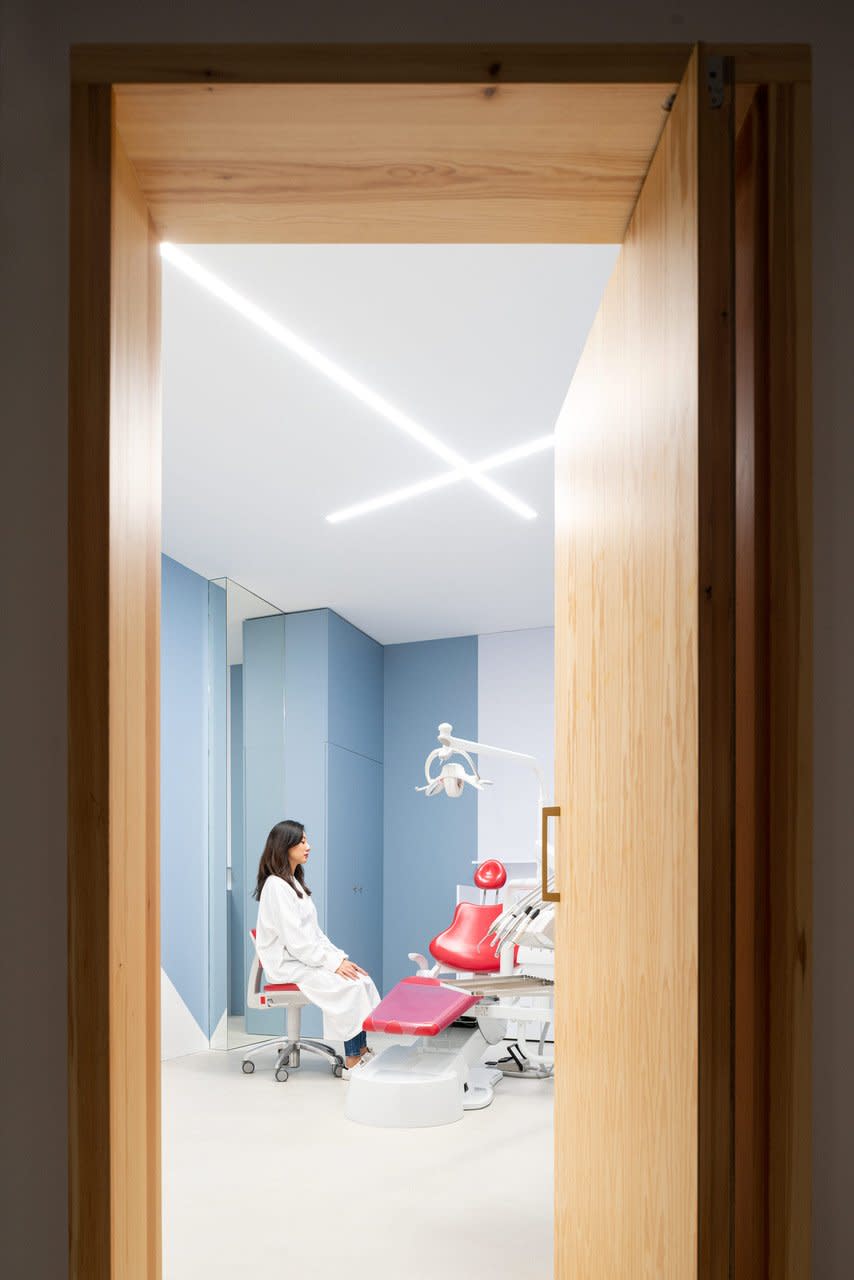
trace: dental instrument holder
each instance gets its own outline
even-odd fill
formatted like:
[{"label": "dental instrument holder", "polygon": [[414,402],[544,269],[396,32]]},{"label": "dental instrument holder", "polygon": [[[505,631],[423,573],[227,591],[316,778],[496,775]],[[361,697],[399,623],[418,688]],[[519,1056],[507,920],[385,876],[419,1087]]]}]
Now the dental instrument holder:
[{"label": "dental instrument holder", "polygon": [[[547,879],[548,856],[546,838],[548,816],[557,816],[560,811],[552,807],[546,808],[542,771],[538,761],[533,755],[454,737],[451,723],[443,722],[438,727],[439,748],[428,757],[427,768],[432,757],[446,762],[453,754],[461,753],[468,758],[468,752],[478,755],[487,755],[519,761],[532,769],[536,777],[538,792],[538,800],[535,839],[535,847],[542,837],[542,853],[544,898],[548,901],[558,901],[560,896],[548,892]],[[513,947],[511,939],[509,944],[499,941],[500,973],[505,975],[513,973]]]}]

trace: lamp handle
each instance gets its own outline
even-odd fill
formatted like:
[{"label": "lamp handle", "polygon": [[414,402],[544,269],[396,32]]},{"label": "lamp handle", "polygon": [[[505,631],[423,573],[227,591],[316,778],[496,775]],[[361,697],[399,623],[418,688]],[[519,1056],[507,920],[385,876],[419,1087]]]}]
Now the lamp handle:
[{"label": "lamp handle", "polygon": [[548,890],[548,824],[549,818],[560,818],[560,806],[543,806],[541,812],[541,861],[542,897],[544,901],[556,903],[560,901],[560,892]]}]

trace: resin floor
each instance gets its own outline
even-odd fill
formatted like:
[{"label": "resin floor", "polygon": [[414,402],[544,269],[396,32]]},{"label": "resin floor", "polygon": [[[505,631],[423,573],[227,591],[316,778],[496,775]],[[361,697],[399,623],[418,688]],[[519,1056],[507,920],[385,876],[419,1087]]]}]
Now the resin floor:
[{"label": "resin floor", "polygon": [[240,1052],[204,1052],[163,1063],[164,1280],[241,1280],[278,1276],[322,1280],[351,1276],[383,1280],[493,1280],[552,1277],[552,1081],[503,1080],[489,1109],[468,1113],[454,1125],[418,1130],[385,1130],[355,1125],[344,1116],[345,1081],[337,1081],[320,1061],[308,1058],[286,1083],[275,1084],[270,1069],[274,1055],[260,1057],[254,1075],[242,1075]]}]

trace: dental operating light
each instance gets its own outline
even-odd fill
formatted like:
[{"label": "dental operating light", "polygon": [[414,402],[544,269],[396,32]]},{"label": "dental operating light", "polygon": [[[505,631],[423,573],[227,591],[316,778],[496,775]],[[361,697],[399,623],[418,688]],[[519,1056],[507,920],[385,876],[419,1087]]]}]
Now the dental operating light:
[{"label": "dental operating light", "polygon": [[[481,778],[469,753],[484,754],[517,760],[528,765],[535,772],[538,788],[538,803],[541,808],[544,802],[542,773],[538,762],[534,756],[477,742],[454,737],[451,724],[444,722],[438,726],[438,740],[440,745],[429,754],[425,762],[425,774],[428,785],[415,788],[429,797],[438,794],[443,790],[451,797],[459,797],[466,783],[482,789],[493,784]],[[471,775],[466,774],[463,765],[450,763],[450,756],[461,756],[473,770]],[[442,761],[443,767],[438,775],[431,775],[431,766],[436,759]]]},{"label": "dental operating light", "polygon": [[468,479],[524,519],[535,519],[536,511],[476,467],[471,466],[461,454],[366,384],[203,266],[190,255],[172,243],[163,241],[160,245],[160,256],[206,291],[230,307],[307,364],[382,418],[437,456],[463,478]]},{"label": "dental operating light", "polygon": [[[458,798],[462,793],[465,785],[469,784],[480,790],[493,784],[489,781],[481,778],[470,756],[465,750],[443,745],[429,754],[425,762],[426,785],[415,789],[431,797],[444,791],[450,798]],[[449,760],[451,754],[460,755],[468,764],[473,772],[467,773],[463,764]],[[431,775],[431,768],[433,761],[439,759],[444,762],[438,775]],[[439,726],[450,730],[452,726]]]}]

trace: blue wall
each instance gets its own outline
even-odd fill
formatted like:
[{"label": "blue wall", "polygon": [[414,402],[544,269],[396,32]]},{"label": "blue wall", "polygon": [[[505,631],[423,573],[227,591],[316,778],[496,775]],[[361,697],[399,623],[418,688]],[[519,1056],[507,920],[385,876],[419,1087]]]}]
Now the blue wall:
[{"label": "blue wall", "polygon": [[210,582],[208,592],[208,680],[209,702],[208,743],[208,815],[209,876],[208,891],[209,915],[209,997],[207,1034],[211,1037],[226,1012],[228,981],[228,902],[226,890],[228,838],[227,754],[228,714],[227,618],[226,590],[215,582]]},{"label": "blue wall", "polygon": [[[250,897],[256,882],[258,862],[270,830],[281,819],[288,816],[285,791],[286,760],[285,707],[286,653],[286,618],[282,615],[245,620],[243,627],[244,804],[245,826],[245,845],[243,894],[247,927],[243,933],[244,961],[247,972],[253,951],[248,926],[254,926],[258,906]],[[278,1034],[284,1027],[284,1014],[246,1009],[246,1030],[255,1033]]]},{"label": "blue wall", "polygon": [[[251,898],[260,853],[270,827],[284,816],[305,821],[313,849],[306,871],[323,928],[371,972],[384,990],[411,971],[408,951],[421,950],[451,921],[457,884],[469,882],[477,852],[477,794],[468,788],[459,800],[419,795],[425,757],[435,744],[437,724],[449,718],[460,737],[478,736],[478,640],[470,637],[383,647],[329,610],[249,620],[244,624],[244,665],[230,671],[233,830],[230,927],[244,945],[231,947],[231,972],[213,974],[208,962],[209,875],[219,877],[224,856],[209,862],[208,825],[219,851],[222,814],[207,807],[217,779],[209,777],[209,743],[222,729],[226,679],[218,592],[201,577],[164,556],[162,646],[162,964],[201,1028],[208,1034],[222,1003],[221,977],[229,982],[231,1009],[241,1010],[250,944],[246,927],[258,910]],[[250,1029],[276,1034],[275,1015],[257,1014],[249,1018]],[[320,1018],[309,1009],[304,1016],[306,1034],[319,1034]],[[209,720],[209,687],[214,704]]]},{"label": "blue wall", "polygon": [[[312,849],[306,872],[322,928],[344,949],[380,979],[382,920],[382,706],[383,648],[328,609],[286,615],[285,622],[285,693],[284,806],[279,816],[293,817],[305,824]],[[308,1009],[303,1012],[304,1034],[318,1036],[322,1024],[317,1010]]]},{"label": "blue wall", "polygon": [[372,975],[378,986],[382,983],[383,883],[382,863],[383,839],[383,647],[330,610],[328,614],[328,738],[326,756],[327,817],[326,930],[329,936]]},{"label": "blue wall", "polygon": [[456,898],[456,884],[470,882],[477,853],[477,791],[468,787],[458,800],[440,796],[429,799],[414,789],[424,782],[424,760],[436,743],[438,723],[449,720],[458,736],[477,739],[477,637],[465,637],[385,647],[384,654],[384,930],[383,989],[414,971],[406,956],[411,951],[427,952],[430,940],[450,923]]},{"label": "blue wall", "polygon": [[377,761],[383,760],[383,647],[332,611],[328,611],[328,651],[329,673],[328,716],[328,741]]},{"label": "blue wall", "polygon": [[230,825],[231,853],[231,888],[228,895],[229,963],[230,967],[229,980],[228,1012],[232,1014],[244,1013],[247,974],[245,968],[246,907],[247,903],[244,828],[243,717],[243,669],[241,664],[233,664],[230,669],[230,739],[231,821]]},{"label": "blue wall", "polygon": [[208,974],[208,581],[165,555],[162,559],[161,680],[161,963],[201,1029],[207,1034],[209,1001]]}]

